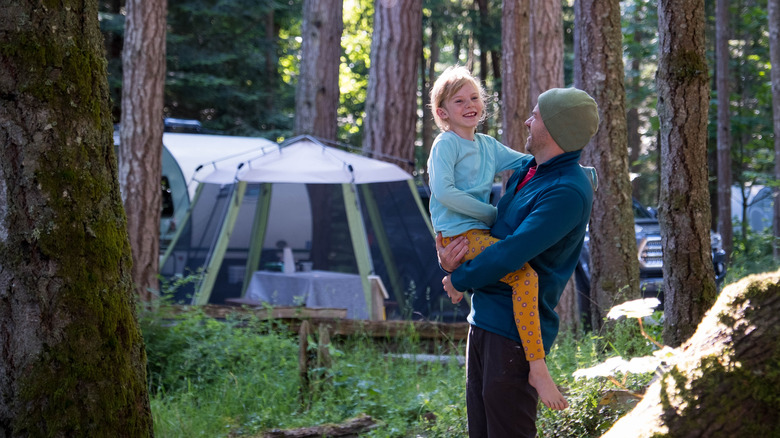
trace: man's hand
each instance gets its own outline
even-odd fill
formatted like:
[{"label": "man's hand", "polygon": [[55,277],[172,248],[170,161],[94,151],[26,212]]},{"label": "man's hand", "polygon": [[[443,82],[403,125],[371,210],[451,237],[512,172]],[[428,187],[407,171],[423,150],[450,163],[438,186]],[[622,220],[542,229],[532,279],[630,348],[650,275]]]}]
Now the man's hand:
[{"label": "man's hand", "polygon": [[442,283],[447,294],[451,299],[451,303],[455,304],[459,303],[463,297],[463,293],[455,289],[451,282],[449,274],[442,279]]},{"label": "man's hand", "polygon": [[436,238],[436,247],[440,266],[446,271],[451,272],[459,267],[463,258],[466,254],[468,250],[468,240],[463,236],[458,237],[445,248],[442,242],[442,237],[441,233],[437,233]]}]

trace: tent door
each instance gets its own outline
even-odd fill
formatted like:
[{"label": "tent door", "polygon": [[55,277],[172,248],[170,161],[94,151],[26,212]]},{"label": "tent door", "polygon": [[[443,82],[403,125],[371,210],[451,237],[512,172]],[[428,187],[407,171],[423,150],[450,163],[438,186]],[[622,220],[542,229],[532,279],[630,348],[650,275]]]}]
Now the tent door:
[{"label": "tent door", "polygon": [[208,258],[208,262],[202,279],[196,293],[193,298],[193,305],[204,305],[208,303],[220,268],[229,243],[230,236],[232,233],[246,190],[247,182],[243,181],[238,181],[233,189],[228,206],[228,210],[223,221],[216,243],[212,252]]},{"label": "tent door", "polygon": [[367,314],[371,316],[372,306],[372,291],[370,281],[368,276],[373,273],[373,266],[366,234],[366,230],[361,213],[358,197],[356,191],[356,185],[344,183],[342,187],[345,208],[353,247],[363,287],[366,305]]},{"label": "tent door", "polygon": [[263,183],[260,187],[259,195],[254,217],[249,245],[249,251],[243,283],[241,291],[241,297],[244,298],[249,284],[255,271],[259,269],[260,261],[267,229],[272,191],[272,183]]}]

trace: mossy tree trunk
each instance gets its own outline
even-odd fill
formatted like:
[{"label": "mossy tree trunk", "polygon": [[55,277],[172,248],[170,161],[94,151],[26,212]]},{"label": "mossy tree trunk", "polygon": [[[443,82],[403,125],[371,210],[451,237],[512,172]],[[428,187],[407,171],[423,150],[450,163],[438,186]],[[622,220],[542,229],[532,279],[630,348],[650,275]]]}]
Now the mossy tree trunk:
[{"label": "mossy tree trunk", "polygon": [[29,436],[120,436],[137,437],[153,435],[146,380],[146,352],[136,318],[130,277],[131,255],[117,178],[107,80],[96,2],[65,0],[56,4],[31,1],[7,1],[0,10],[0,171],[0,437]]},{"label": "mossy tree trunk", "polygon": [[622,35],[620,5],[619,0],[582,0],[575,3],[575,38],[574,85],[590,94],[598,102],[600,121],[599,130],[584,149],[581,160],[586,165],[596,167],[601,183],[595,194],[590,223],[590,263],[591,301],[591,322],[594,329],[600,329],[610,308],[623,301],[639,298],[639,270],[632,204],[632,188],[628,172],[627,123],[626,118]]},{"label": "mossy tree trunk", "polygon": [[665,303],[664,344],[677,347],[693,333],[704,314],[715,301],[716,289],[710,242],[711,215],[708,182],[707,147],[707,131],[709,100],[709,82],[707,61],[705,55],[705,19],[704,0],[663,0],[658,3],[659,61],[657,74],[658,110],[660,124],[661,174],[659,215],[663,252],[663,287]]},{"label": "mossy tree trunk", "polygon": [[647,390],[643,399],[631,412],[621,419],[601,438],[698,437],[775,437],[780,429],[780,397],[777,392],[780,387],[780,271],[774,273],[751,276],[725,288],[694,334],[681,348],[679,361]]}]

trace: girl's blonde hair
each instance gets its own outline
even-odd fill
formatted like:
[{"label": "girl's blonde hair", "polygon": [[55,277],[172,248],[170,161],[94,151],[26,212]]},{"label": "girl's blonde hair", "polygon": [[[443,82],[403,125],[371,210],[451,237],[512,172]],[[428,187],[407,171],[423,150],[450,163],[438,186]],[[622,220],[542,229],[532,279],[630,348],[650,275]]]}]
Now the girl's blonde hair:
[{"label": "girl's blonde hair", "polygon": [[486,117],[485,104],[486,106],[486,93],[479,81],[471,74],[467,68],[460,66],[450,66],[436,80],[430,92],[430,105],[432,110],[435,123],[442,131],[447,131],[450,127],[445,121],[441,119],[437,113],[438,108],[443,107],[445,102],[460,90],[466,83],[471,83],[478,92],[483,105],[483,110],[480,116],[480,122],[484,121]]}]

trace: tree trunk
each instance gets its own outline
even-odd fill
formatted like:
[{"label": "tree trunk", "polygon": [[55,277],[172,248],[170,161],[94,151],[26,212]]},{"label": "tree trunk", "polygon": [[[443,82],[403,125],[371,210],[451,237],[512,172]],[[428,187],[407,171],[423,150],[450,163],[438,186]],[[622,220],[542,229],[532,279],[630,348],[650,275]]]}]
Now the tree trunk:
[{"label": "tree trunk", "polygon": [[671,346],[678,346],[692,334],[706,311],[715,301],[716,291],[710,244],[710,214],[707,163],[707,131],[709,96],[708,68],[705,53],[705,20],[703,0],[660,0],[658,9],[659,45],[659,63],[657,75],[658,111],[660,124],[661,166],[660,203],[659,220],[661,227],[663,254],[663,287],[665,303],[664,342]]},{"label": "tree trunk", "polygon": [[716,5],[716,66],[717,114],[717,192],[718,230],[721,235],[724,249],[727,259],[731,256],[733,245],[733,235],[731,205],[732,166],[731,151],[730,103],[730,91],[729,82],[731,78],[729,71],[729,40],[730,36],[729,23],[729,0],[717,0]]},{"label": "tree trunk", "polygon": [[123,77],[119,156],[119,179],[127,218],[128,230],[133,256],[132,276],[136,292],[142,301],[150,301],[153,296],[151,291],[158,291],[159,237],[161,206],[162,146],[166,43],[166,14],[167,4],[165,0],[128,0],[126,6],[125,39],[123,49]]},{"label": "tree trunk", "polygon": [[[563,68],[564,48],[562,18],[562,6],[560,2],[552,2],[544,0],[531,0],[529,21],[530,35],[529,42],[530,66],[530,76],[529,111],[536,106],[539,94],[551,88],[559,88],[564,86],[564,72]],[[561,328],[568,330],[576,330],[580,325],[580,314],[578,306],[576,283],[573,275],[565,287],[556,309],[560,319]]]},{"label": "tree trunk", "polygon": [[[774,176],[775,180],[780,180],[780,68],[772,68],[771,73],[773,118],[774,146]],[[776,66],[780,66],[780,0],[768,0],[769,44],[771,65]],[[774,205],[773,226],[773,254],[776,262],[780,261],[780,187],[775,187],[773,193]]]},{"label": "tree trunk", "polygon": [[[641,135],[639,131],[640,127],[639,108],[640,103],[638,97],[641,91],[641,82],[640,75],[641,61],[640,56],[635,55],[631,58],[629,80],[627,87],[630,92],[629,95],[634,96],[633,100],[627,98],[627,112],[626,116],[627,124],[627,135],[629,154],[629,171],[635,175],[631,175],[632,180],[632,192],[634,196],[638,196],[642,182],[638,177],[640,169],[637,163],[641,153]],[[641,44],[643,40],[643,35],[639,28],[639,24],[642,19],[643,11],[641,7],[637,5],[634,13],[631,18],[632,24],[637,27],[633,34],[633,37],[636,44]]]},{"label": "tree trunk", "polygon": [[371,65],[367,89],[363,149],[369,153],[379,153],[377,159],[383,155],[389,155],[409,161],[399,165],[410,174],[413,170],[418,101],[417,59],[422,39],[422,3],[418,0],[399,0],[391,2],[377,2],[375,6],[374,29],[371,51]]},{"label": "tree trunk", "polygon": [[582,158],[583,163],[596,168],[601,181],[608,182],[600,185],[595,195],[589,230],[590,242],[591,301],[591,320],[594,330],[600,328],[609,309],[615,305],[628,299],[639,298],[639,272],[632,202],[632,188],[628,172],[627,134],[620,6],[617,0],[583,0],[575,3],[575,45],[574,86],[588,92],[598,102],[601,121],[599,130],[583,151]]},{"label": "tree trunk", "polygon": [[576,333],[582,325],[579,313],[575,276],[572,276],[567,283],[556,307],[555,312],[559,315],[560,330]]},{"label": "tree trunk", "polygon": [[636,196],[640,191],[641,184],[639,178],[639,166],[636,164],[639,159],[641,150],[641,135],[639,131],[640,124],[639,115],[639,110],[635,105],[627,109],[626,117],[627,129],[628,153],[629,167],[632,189],[632,193]]},{"label": "tree trunk", "polygon": [[[421,59],[421,72],[423,79],[423,94],[422,98],[423,106],[422,135],[423,156],[428,158],[434,138],[434,123],[432,111],[430,107],[430,93],[434,78],[436,74],[435,67],[438,62],[440,53],[439,44],[439,37],[440,31],[436,19],[430,19],[430,37],[429,44],[430,56],[426,63],[424,54]],[[421,53],[425,52],[421,49]]]},{"label": "tree trunk", "polygon": [[337,110],[339,102],[339,67],[341,51],[341,38],[343,27],[342,13],[343,9],[343,0],[304,0],[302,35],[302,48],[299,79],[296,91],[296,109],[294,131],[297,135],[308,134],[329,140],[335,140],[337,136]]},{"label": "tree trunk", "polygon": [[504,0],[502,12],[502,60],[501,64],[502,90],[503,131],[501,139],[504,144],[516,150],[525,152],[525,145],[528,133],[524,123],[531,111],[529,95],[529,84],[528,79],[530,75],[529,50],[530,21],[529,16],[529,0]]},{"label": "tree trunk", "polygon": [[103,40],[99,31],[97,3],[65,1],[50,9],[35,1],[20,1],[0,8],[0,136],[4,140],[0,153],[0,436],[110,436],[139,437],[153,434],[146,378],[146,358],[143,340],[136,320],[131,273],[132,259],[118,182]]},{"label": "tree trunk", "polygon": [[[489,29],[489,4],[488,0],[474,0],[479,14],[479,30],[477,34],[479,51],[479,77],[481,84],[486,85],[489,71],[488,63],[489,47],[487,36]],[[487,117],[480,125],[478,129],[480,133],[486,134],[490,131]]]},{"label": "tree trunk", "polygon": [[780,426],[780,418],[777,414],[778,404],[776,391],[780,384],[778,365],[780,361],[780,272],[748,277],[725,288],[694,334],[680,349],[678,362],[647,389],[642,401],[628,414],[617,422],[602,438],[621,438],[625,437],[646,438],[657,436],[682,437],[749,437],[776,436]]},{"label": "tree trunk", "polygon": [[559,88],[564,86],[564,70],[563,66],[564,50],[562,11],[562,3],[546,0],[531,0],[531,8],[533,12],[530,17],[531,40],[530,49],[530,102],[529,109],[535,107],[539,94],[551,88]]},{"label": "tree trunk", "polygon": [[[300,67],[300,75],[296,92],[296,108],[294,131],[296,135],[311,135],[327,140],[337,140],[337,110],[339,102],[339,67],[341,48],[341,38],[343,27],[343,0],[304,0],[302,35],[302,49]],[[312,230],[312,245],[310,255],[316,269],[325,270],[329,269],[330,240],[330,203],[333,191],[332,185],[316,184],[306,184],[312,210],[312,217],[316,218]]]}]

